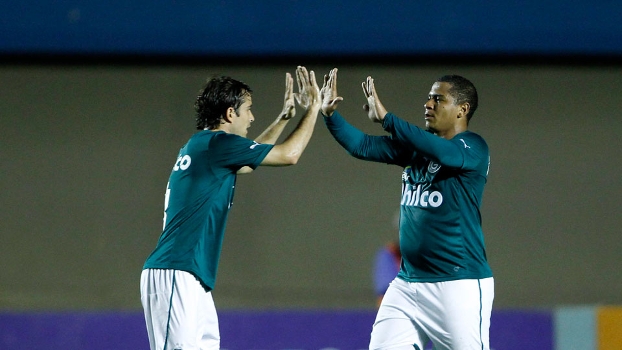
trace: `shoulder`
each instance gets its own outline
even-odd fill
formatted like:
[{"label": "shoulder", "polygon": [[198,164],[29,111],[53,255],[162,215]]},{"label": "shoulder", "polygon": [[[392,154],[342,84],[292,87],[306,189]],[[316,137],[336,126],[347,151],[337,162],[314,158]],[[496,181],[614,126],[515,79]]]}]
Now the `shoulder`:
[{"label": "shoulder", "polygon": [[466,131],[456,135],[452,140],[452,141],[460,146],[465,149],[476,149],[484,151],[488,151],[488,146],[486,142],[482,136],[476,133],[470,131]]},{"label": "shoulder", "polygon": [[187,145],[188,151],[191,152],[209,152],[211,155],[221,153],[225,155],[235,152],[241,152],[245,150],[252,150],[257,145],[254,141],[238,135],[229,133],[222,131],[216,131],[205,130],[197,132],[193,135]]},{"label": "shoulder", "polygon": [[261,144],[255,141],[239,135],[222,132],[218,132],[212,139],[212,140],[209,144],[209,148],[214,153],[219,153],[233,162],[233,160],[247,159],[249,157],[254,159],[257,157],[264,156],[272,149],[273,145],[271,144]]},{"label": "shoulder", "polygon": [[225,132],[218,131],[202,130],[201,130],[192,135],[189,140],[188,143],[207,143],[211,142],[212,139],[218,135]]},{"label": "shoulder", "polygon": [[203,136],[209,138],[210,145],[216,147],[249,147],[255,143],[254,141],[238,135],[229,133],[222,131],[205,131],[209,134]]}]

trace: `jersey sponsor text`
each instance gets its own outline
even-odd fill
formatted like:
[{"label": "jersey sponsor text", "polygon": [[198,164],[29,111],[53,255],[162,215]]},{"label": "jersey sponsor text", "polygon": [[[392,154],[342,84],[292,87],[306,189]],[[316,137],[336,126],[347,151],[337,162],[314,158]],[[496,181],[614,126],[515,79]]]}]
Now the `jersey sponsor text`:
[{"label": "jersey sponsor text", "polygon": [[191,163],[191,157],[188,155],[183,155],[185,156],[180,156],[178,157],[173,169],[175,171],[188,169]]},{"label": "jersey sponsor text", "polygon": [[443,196],[440,192],[436,191],[429,192],[428,190],[423,190],[422,184],[418,184],[416,188],[409,184],[403,182],[402,189],[402,196],[401,205],[413,206],[420,207],[438,207],[442,204],[443,200]]}]

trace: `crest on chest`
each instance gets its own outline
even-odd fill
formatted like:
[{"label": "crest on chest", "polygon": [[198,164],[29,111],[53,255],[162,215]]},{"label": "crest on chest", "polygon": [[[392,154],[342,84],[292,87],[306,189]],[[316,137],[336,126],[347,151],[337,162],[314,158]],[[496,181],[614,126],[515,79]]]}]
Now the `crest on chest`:
[{"label": "crest on chest", "polygon": [[411,185],[422,184],[430,184],[439,172],[441,168],[440,164],[432,160],[422,157],[414,161],[411,166],[405,167],[402,174],[402,181]]}]

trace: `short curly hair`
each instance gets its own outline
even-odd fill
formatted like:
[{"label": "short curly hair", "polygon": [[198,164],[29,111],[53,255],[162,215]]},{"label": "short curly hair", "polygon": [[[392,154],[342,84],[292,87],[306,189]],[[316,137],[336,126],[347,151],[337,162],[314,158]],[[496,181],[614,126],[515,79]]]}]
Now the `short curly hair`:
[{"label": "short curly hair", "polygon": [[197,97],[194,105],[196,113],[196,128],[199,130],[210,129],[214,129],[218,127],[223,119],[228,108],[233,107],[237,112],[240,105],[244,103],[247,97],[252,94],[251,88],[246,84],[227,76],[214,77],[208,81],[200,91]]},{"label": "short curly hair", "polygon": [[470,121],[478,106],[478,96],[477,91],[473,83],[464,77],[457,75],[446,75],[437,79],[436,82],[448,82],[451,86],[448,92],[454,98],[455,104],[469,103],[470,107],[469,112],[467,115],[467,122]]}]

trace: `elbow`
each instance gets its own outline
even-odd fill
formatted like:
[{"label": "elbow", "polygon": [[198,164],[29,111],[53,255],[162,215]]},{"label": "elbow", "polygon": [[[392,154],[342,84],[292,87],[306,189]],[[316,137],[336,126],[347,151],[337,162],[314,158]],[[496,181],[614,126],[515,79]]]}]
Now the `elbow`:
[{"label": "elbow", "polygon": [[458,168],[462,167],[463,163],[463,159],[461,157],[449,156],[444,156],[442,157],[438,157],[438,162],[442,165],[451,168]]},{"label": "elbow", "polygon": [[276,166],[288,166],[297,164],[297,163],[300,158],[302,153],[302,149],[294,149],[280,145],[276,145],[273,149],[264,160],[263,165]]},{"label": "elbow", "polygon": [[300,159],[301,153],[297,152],[293,152],[293,153],[288,154],[285,159],[285,165],[296,165]]},{"label": "elbow", "polygon": [[357,149],[347,149],[346,152],[351,156],[357,159],[364,160],[365,160],[365,157],[362,151]]},{"label": "elbow", "polygon": [[358,153],[350,152],[348,151],[347,153],[351,156],[357,159],[361,159],[361,160],[363,159],[362,155]]}]

